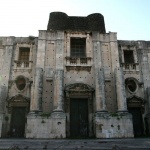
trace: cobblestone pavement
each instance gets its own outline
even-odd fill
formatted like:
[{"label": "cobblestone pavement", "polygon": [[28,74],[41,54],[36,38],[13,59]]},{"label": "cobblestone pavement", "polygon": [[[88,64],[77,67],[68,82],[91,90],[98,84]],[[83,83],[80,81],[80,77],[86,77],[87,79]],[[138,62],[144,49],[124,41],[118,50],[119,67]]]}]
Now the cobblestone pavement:
[{"label": "cobblestone pavement", "polygon": [[51,150],[76,150],[80,149],[89,150],[150,150],[150,138],[145,138],[139,139],[140,138],[136,139],[90,139],[74,140],[68,139],[56,140],[52,139],[54,140],[44,139],[46,140],[40,139],[0,139],[0,150],[40,150],[44,149]]}]

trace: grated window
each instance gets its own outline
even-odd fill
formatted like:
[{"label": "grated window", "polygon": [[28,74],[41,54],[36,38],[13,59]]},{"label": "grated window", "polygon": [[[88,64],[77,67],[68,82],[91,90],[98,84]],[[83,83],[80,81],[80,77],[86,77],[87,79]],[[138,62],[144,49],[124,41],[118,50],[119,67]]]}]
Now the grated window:
[{"label": "grated window", "polygon": [[22,47],[20,47],[19,50],[19,61],[29,61],[30,48]]},{"label": "grated window", "polygon": [[84,38],[71,38],[71,57],[75,57],[80,58],[86,57],[85,51],[86,47],[86,39]]}]

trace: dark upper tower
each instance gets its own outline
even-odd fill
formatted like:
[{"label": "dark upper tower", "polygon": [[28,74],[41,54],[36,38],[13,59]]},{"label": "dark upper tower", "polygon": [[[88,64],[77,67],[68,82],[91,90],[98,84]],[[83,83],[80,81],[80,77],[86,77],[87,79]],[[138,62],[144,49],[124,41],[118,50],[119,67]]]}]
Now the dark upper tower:
[{"label": "dark upper tower", "polygon": [[86,17],[70,16],[62,12],[54,12],[50,13],[49,21],[48,23],[47,30],[64,30],[81,31],[98,31],[102,33],[106,33],[105,29],[104,16],[99,13],[97,13],[91,14]]}]

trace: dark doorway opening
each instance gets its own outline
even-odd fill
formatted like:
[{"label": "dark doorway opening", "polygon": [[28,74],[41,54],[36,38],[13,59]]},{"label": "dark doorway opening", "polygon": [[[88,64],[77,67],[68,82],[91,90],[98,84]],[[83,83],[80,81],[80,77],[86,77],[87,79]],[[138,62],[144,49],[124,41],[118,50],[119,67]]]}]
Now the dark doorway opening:
[{"label": "dark doorway opening", "polygon": [[25,128],[26,118],[26,107],[13,107],[12,110],[11,126],[10,132],[11,130],[11,137],[15,137],[13,138],[18,137],[20,138],[24,137]]},{"label": "dark doorway opening", "polygon": [[139,107],[130,107],[132,108],[128,108],[129,113],[133,114],[132,115],[133,125],[134,135],[135,137],[139,137],[143,135],[143,124],[142,117],[141,108]]},{"label": "dark doorway opening", "polygon": [[74,98],[70,99],[70,137],[73,138],[87,138],[88,136],[88,99],[82,99],[84,98],[80,99],[81,98],[77,99]]}]

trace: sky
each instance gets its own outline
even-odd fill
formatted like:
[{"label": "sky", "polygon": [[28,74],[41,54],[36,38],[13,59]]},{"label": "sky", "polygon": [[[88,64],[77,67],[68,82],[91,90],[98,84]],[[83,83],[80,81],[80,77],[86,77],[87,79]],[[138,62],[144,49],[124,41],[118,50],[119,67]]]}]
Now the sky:
[{"label": "sky", "polygon": [[50,13],[56,11],[65,12],[69,16],[87,16],[93,13],[101,13],[104,17],[105,22],[106,32],[117,32],[117,40],[143,40],[150,41],[150,0],[0,0],[0,36],[14,36],[19,37],[38,36],[38,30],[46,30]]}]

